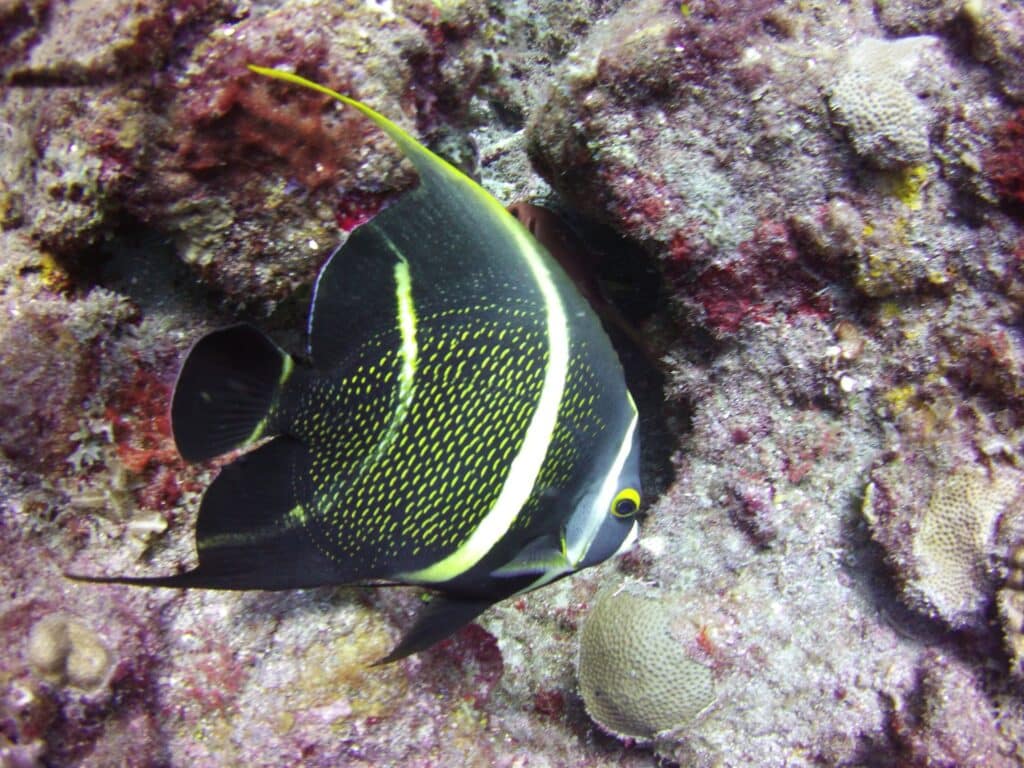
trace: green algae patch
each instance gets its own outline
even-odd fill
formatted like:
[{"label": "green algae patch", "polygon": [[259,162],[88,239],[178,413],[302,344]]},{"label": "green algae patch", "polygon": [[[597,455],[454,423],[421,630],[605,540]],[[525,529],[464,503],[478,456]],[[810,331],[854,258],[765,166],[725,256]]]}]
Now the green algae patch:
[{"label": "green algae patch", "polygon": [[391,641],[384,624],[367,609],[360,608],[367,613],[358,623],[356,632],[329,641],[314,643],[305,651],[302,670],[293,689],[296,707],[311,708],[333,705],[340,701],[346,702],[346,716],[334,722],[343,722],[350,717],[358,718],[383,717],[400,705],[408,691],[406,676],[398,666],[370,667],[371,663],[386,653]]}]

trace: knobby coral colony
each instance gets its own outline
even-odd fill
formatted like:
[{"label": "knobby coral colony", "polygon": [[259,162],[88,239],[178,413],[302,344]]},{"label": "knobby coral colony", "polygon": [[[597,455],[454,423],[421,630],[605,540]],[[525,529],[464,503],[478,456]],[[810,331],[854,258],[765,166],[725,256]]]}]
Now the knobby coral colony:
[{"label": "knobby coral colony", "polygon": [[172,399],[171,422],[178,450],[187,461],[202,461],[274,437],[226,466],[204,494],[196,529],[199,566],[179,575],[155,577],[85,577],[90,581],[171,587],[282,589],[379,581],[427,586],[440,593],[384,662],[420,651],[467,623],[491,605],[605,560],[633,542],[640,499],[637,413],[618,359],[594,312],[550,256],[496,200],[389,120],[359,102],[285,71],[251,67],[255,73],[313,89],[358,110],[395,141],[420,174],[417,188],[355,231],[322,267],[308,319],[310,367],[302,366],[252,326],[239,325],[209,334],[194,346],[184,364]]}]

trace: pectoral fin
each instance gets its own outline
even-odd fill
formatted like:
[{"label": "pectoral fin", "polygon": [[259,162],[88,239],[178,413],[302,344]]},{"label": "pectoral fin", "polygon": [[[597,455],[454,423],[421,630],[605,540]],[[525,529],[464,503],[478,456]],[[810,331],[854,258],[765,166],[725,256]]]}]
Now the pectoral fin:
[{"label": "pectoral fin", "polygon": [[533,540],[528,544],[506,564],[491,572],[491,576],[498,578],[511,578],[568,572],[571,568],[571,564],[567,557],[562,539],[553,533]]}]

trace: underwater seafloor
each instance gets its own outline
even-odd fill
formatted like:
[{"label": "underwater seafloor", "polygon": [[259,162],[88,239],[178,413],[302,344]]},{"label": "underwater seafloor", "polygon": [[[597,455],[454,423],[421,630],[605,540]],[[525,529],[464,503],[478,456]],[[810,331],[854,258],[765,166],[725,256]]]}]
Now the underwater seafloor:
[{"label": "underwater seafloor", "polygon": [[[691,0],[347,0],[297,2],[17,0],[0,4],[0,586],[0,766],[46,766],[1018,766],[1024,764],[1024,335],[1024,8],[1011,0]],[[595,268],[609,303],[623,306],[643,350],[626,368],[655,363],[665,382],[641,407],[666,461],[652,461],[640,544],[627,556],[499,606],[436,648],[388,667],[367,667],[389,649],[421,604],[417,590],[322,589],[278,593],[151,590],[70,582],[62,573],[171,573],[191,561],[194,512],[217,465],[185,465],[173,450],[167,403],[183,353],[205,331],[245,318],[298,351],[312,279],[331,248],[413,180],[387,139],[351,112],[253,78],[245,64],[289,67],[370,103],[475,177],[502,202],[555,197],[589,239],[578,260]],[[582,637],[589,674],[619,703],[590,709],[618,739],[592,721],[575,671]],[[627,584],[592,611],[601,588]],[[633,290],[653,274],[658,290]]]}]

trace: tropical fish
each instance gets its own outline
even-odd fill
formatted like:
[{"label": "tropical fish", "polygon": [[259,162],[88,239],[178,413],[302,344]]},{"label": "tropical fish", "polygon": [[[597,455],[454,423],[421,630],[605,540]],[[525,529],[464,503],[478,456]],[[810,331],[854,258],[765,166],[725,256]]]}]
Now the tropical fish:
[{"label": "tropical fish", "polygon": [[324,93],[359,111],[396,142],[418,173],[419,185],[353,232],[325,263],[316,281],[308,322],[308,363],[295,359],[249,324],[212,332],[195,343],[182,366],[171,403],[171,424],[177,448],[187,462],[205,461],[240,448],[252,448],[224,468],[204,493],[196,525],[197,567],[179,575],[95,577],[86,580],[151,586],[270,590],[370,583],[421,585],[438,594],[383,663],[423,650],[507,597],[529,591],[609,558],[635,540],[640,496],[637,412],[614,349],[594,313],[568,277],[523,226],[481,187],[369,106],[289,72],[252,66],[253,72]]}]

